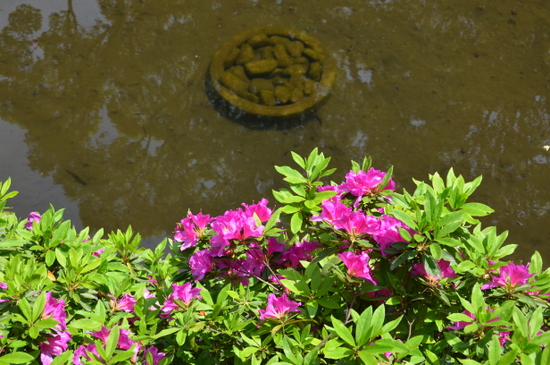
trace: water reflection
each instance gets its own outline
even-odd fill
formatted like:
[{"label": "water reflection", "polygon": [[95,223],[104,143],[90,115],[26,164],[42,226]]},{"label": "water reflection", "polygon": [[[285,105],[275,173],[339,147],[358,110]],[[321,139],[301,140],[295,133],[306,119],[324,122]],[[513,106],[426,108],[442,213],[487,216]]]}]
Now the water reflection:
[{"label": "water reflection", "polygon": [[[317,146],[332,158],[341,179],[351,160],[371,155],[380,170],[394,164],[398,183],[411,190],[410,177],[424,179],[436,170],[443,174],[451,166],[470,179],[483,173],[484,183],[474,198],[498,209],[486,222],[511,231],[509,241],[526,247],[517,257],[525,259],[537,248],[550,260],[548,219],[550,194],[547,188],[550,153],[541,147],[550,144],[550,119],[547,102],[550,60],[549,8],[538,3],[520,4],[511,0],[484,4],[467,0],[451,5],[441,1],[342,1],[291,2],[258,0],[218,1],[193,0],[144,2],[136,0],[58,1],[18,1],[0,3],[0,118],[27,131],[24,138],[29,150],[29,167],[62,186],[67,197],[78,203],[80,219],[84,225],[114,229],[132,225],[147,237],[169,232],[188,209],[218,214],[241,203],[260,199],[282,184],[271,165],[290,164],[289,150],[304,154]],[[333,93],[311,121],[285,127],[255,128],[230,121],[213,108],[203,87],[208,64],[218,46],[242,30],[269,24],[303,29],[324,43],[337,61],[339,72]],[[12,175],[17,190],[20,172],[3,170],[9,164],[1,163],[2,175]]]}]

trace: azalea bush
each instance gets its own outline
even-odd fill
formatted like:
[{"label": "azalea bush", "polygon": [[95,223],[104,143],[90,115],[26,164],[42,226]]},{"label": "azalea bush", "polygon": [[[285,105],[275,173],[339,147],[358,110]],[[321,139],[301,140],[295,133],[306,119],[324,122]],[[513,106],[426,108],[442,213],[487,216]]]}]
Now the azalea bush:
[{"label": "azalea bush", "polygon": [[130,228],[105,235],[102,230],[91,234],[87,228],[79,232],[53,207],[41,214],[34,212],[21,221],[5,205],[17,193],[9,191],[10,179],[0,185],[0,364],[298,364],[485,364],[550,364],[550,335],[549,326],[550,270],[544,269],[541,257],[536,251],[527,264],[504,261],[517,245],[505,245],[506,233],[498,233],[494,227],[483,228],[478,219],[493,212],[487,205],[467,201],[481,182],[481,177],[467,183],[451,169],[443,179],[439,174],[429,175],[429,183],[415,180],[416,190],[411,193],[398,189],[389,172],[375,170],[370,159],[353,163],[343,183],[330,182],[329,159],[315,149],[307,158],[292,154],[298,167],[275,166],[289,187],[272,193],[277,203],[271,205],[267,199],[233,209],[213,218],[205,212],[189,212],[176,226],[173,239],[164,239],[155,250],[140,248],[140,236]]}]

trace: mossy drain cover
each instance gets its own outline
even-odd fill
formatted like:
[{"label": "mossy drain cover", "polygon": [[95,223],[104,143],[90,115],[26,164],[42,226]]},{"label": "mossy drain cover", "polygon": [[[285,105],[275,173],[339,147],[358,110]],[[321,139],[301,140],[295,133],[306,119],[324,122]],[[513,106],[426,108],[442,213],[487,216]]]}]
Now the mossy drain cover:
[{"label": "mossy drain cover", "polygon": [[233,106],[251,114],[269,117],[289,117],[302,113],[314,107],[329,94],[335,77],[335,68],[334,61],[324,46],[318,41],[304,32],[282,27],[260,27],[240,33],[221,46],[214,56],[209,69],[212,86],[223,99]]}]

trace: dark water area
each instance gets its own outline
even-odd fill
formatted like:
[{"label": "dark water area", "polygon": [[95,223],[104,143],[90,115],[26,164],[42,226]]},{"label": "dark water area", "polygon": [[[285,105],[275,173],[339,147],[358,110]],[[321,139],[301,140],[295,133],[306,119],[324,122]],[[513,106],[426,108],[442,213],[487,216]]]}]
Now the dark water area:
[{"label": "dark water area", "polygon": [[[304,155],[316,147],[332,158],[332,166],[339,168],[333,179],[340,182],[354,160],[372,155],[375,167],[384,171],[393,164],[397,185],[413,190],[412,178],[427,180],[429,173],[445,174],[451,166],[468,180],[483,174],[483,183],[472,198],[497,210],[483,222],[509,232],[508,243],[520,244],[515,259],[527,260],[536,249],[550,263],[550,152],[545,146],[550,146],[550,3],[546,1],[411,1],[319,0],[297,1],[275,0],[182,0],[118,0],[0,0],[0,180],[12,176],[13,188],[21,192],[11,203],[20,218],[32,211],[44,212],[51,202],[56,208],[67,208],[65,216],[80,228],[115,230],[131,225],[144,236],[146,246],[152,247],[168,235],[189,209],[215,215],[266,196],[274,204],[271,191],[284,185],[272,165],[292,164],[290,150]],[[294,125],[248,125],[228,119],[213,108],[205,91],[205,77],[211,57],[224,42],[241,31],[260,26],[283,26],[302,30],[324,43],[339,66],[333,92],[314,117]]]}]

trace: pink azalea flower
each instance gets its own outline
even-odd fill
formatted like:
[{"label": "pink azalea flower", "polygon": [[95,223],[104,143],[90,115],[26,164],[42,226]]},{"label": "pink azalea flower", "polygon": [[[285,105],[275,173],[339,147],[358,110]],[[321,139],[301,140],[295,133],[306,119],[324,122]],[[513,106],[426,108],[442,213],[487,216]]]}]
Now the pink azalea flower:
[{"label": "pink azalea flower", "polygon": [[173,292],[169,295],[161,309],[163,313],[162,316],[165,317],[169,315],[173,310],[181,307],[173,300],[176,299],[181,300],[188,307],[193,299],[202,299],[202,296],[199,294],[202,288],[197,288],[193,289],[191,286],[191,283],[186,283],[182,285],[173,284],[172,287]]},{"label": "pink azalea flower", "polygon": [[50,365],[53,360],[53,356],[59,355],[67,350],[68,344],[72,337],[70,332],[66,331],[60,332],[56,330],[56,335],[52,337],[47,338],[45,342],[38,344],[41,352],[40,359],[43,365]]},{"label": "pink azalea flower", "polygon": [[197,251],[190,257],[189,262],[192,274],[197,282],[203,279],[206,273],[210,272],[213,268],[213,259],[212,250],[205,250]]},{"label": "pink azalea flower", "polygon": [[321,205],[321,212],[320,216],[312,216],[311,221],[324,221],[330,224],[334,224],[335,221],[339,220],[348,215],[351,214],[352,210],[339,200],[336,200],[333,198],[324,201]]},{"label": "pink azalea flower", "polygon": [[84,345],[80,345],[74,353],[73,358],[73,364],[76,365],[82,365],[81,358],[82,356],[88,360],[92,360],[90,356],[88,356],[87,352],[94,354],[97,358],[102,359],[97,351],[95,344],[91,343],[92,344]]},{"label": "pink azalea flower", "polygon": [[51,292],[46,292],[46,303],[42,315],[42,319],[52,318],[59,323],[54,327],[61,331],[66,330],[66,318],[67,316],[65,312],[65,303],[63,299],[59,299],[53,298]]},{"label": "pink azalea flower", "polygon": [[[166,354],[161,352],[158,352],[158,349],[155,347],[149,347],[145,352],[145,365],[157,365],[160,361],[160,360],[166,356]],[[147,359],[146,355],[147,353],[151,353],[153,360],[153,364],[149,364],[146,359]]]},{"label": "pink azalea flower", "polygon": [[2,282],[0,282],[0,288],[7,290],[8,288],[7,284]]},{"label": "pink azalea flower", "polygon": [[493,276],[492,281],[481,286],[481,289],[486,289],[493,288],[498,286],[507,288],[509,291],[519,286],[526,284],[529,278],[536,274],[530,274],[529,271],[528,266],[522,265],[518,265],[511,263],[507,265],[500,268],[500,272],[498,276]]},{"label": "pink azalea flower", "polygon": [[261,276],[261,274],[266,267],[265,264],[268,260],[262,249],[256,248],[250,248],[246,253],[246,259],[242,263],[242,267],[243,271],[247,273],[252,276],[252,275],[257,276]]},{"label": "pink azalea flower", "polygon": [[338,256],[343,262],[347,268],[349,277],[361,277],[366,279],[375,285],[377,285],[376,280],[372,277],[370,268],[369,263],[370,258],[367,251],[364,251],[357,255],[351,252],[345,252],[338,255]]},{"label": "pink azalea flower", "polygon": [[[117,348],[125,350],[130,349],[135,343],[134,354],[132,360],[135,362],[138,353],[140,349],[139,343],[130,339],[130,335],[132,334],[129,330],[125,329],[120,329],[119,338],[117,344]],[[93,332],[87,332],[95,337],[101,340],[106,344],[109,335],[111,331],[104,326],[103,325],[101,330]],[[97,355],[97,352],[89,351]],[[93,346],[93,350],[95,350],[95,346]],[[89,358],[85,354],[85,357]],[[76,350],[75,353],[76,356]]]},{"label": "pink azalea flower", "polygon": [[33,221],[39,223],[42,217],[41,216],[38,212],[32,212],[28,215],[28,219],[26,223],[25,222],[25,226],[28,230],[32,230]]},{"label": "pink azalea flower", "polygon": [[220,248],[220,255],[226,247],[230,245],[230,241],[233,240],[243,242],[250,238],[261,237],[263,234],[264,225],[258,225],[254,217],[244,213],[242,209],[226,211],[223,216],[216,217],[211,226],[211,228],[218,233],[211,240],[211,244],[212,248]]},{"label": "pink azalea flower", "polygon": [[235,260],[220,260],[216,261],[216,265],[218,269],[222,270],[221,277],[228,279],[229,283],[235,284],[240,283],[245,286],[249,286],[249,278],[253,273],[254,268],[247,265],[246,259],[237,259]]},{"label": "pink azalea flower", "polygon": [[284,319],[286,315],[290,312],[301,312],[301,310],[297,309],[301,304],[300,302],[295,302],[288,299],[286,293],[283,293],[281,297],[276,297],[275,294],[270,294],[268,297],[268,304],[265,310],[259,309],[260,319],[264,319],[271,318],[275,319],[280,320]]},{"label": "pink azalea flower", "polygon": [[268,252],[268,256],[272,256],[274,254],[278,252],[283,252],[287,246],[283,243],[278,242],[276,238],[270,237],[268,240],[267,246]]},{"label": "pink azalea flower", "polygon": [[208,226],[212,220],[209,215],[203,215],[201,212],[194,216],[190,211],[187,218],[182,219],[175,229],[174,240],[178,242],[183,242],[180,248],[182,251],[190,247],[195,247],[198,240],[204,237],[206,230]]},{"label": "pink azalea flower", "polygon": [[443,260],[438,260],[437,262],[441,272],[441,278],[437,276],[432,276],[428,274],[423,264],[421,263],[414,264],[412,268],[411,273],[415,275],[421,275],[425,277],[430,282],[437,282],[444,278],[456,277],[458,276],[450,266],[450,262]]},{"label": "pink azalea flower", "polygon": [[244,207],[244,214],[252,218],[256,213],[261,222],[266,222],[270,219],[272,214],[272,210],[266,206],[270,202],[264,198],[257,204],[253,204],[249,206],[244,203],[240,204]]},{"label": "pink azalea flower", "polygon": [[[103,253],[104,253],[105,249],[106,248],[102,248],[92,253],[93,256],[98,257]],[[82,241],[84,242],[88,241],[91,239],[86,239],[84,240]],[[97,244],[92,245],[95,247],[96,247],[99,245]]]},{"label": "pink azalea flower", "polygon": [[123,311],[128,313],[132,313],[134,310],[134,306],[137,302],[132,295],[128,294],[124,294],[122,298],[117,301],[113,298],[112,300],[111,298],[111,306],[114,310],[119,311]]},{"label": "pink azalea flower", "polygon": [[151,293],[150,293],[148,289],[145,289],[144,292],[143,296],[145,299],[156,298],[156,295],[155,295]]},{"label": "pink azalea flower", "polygon": [[371,215],[366,215],[361,212],[351,212],[351,213],[340,218],[334,221],[334,227],[345,231],[349,234],[352,240],[354,240],[363,235],[367,234],[372,235],[378,232],[380,225],[379,220],[375,217]]},{"label": "pink azalea flower", "polygon": [[299,242],[282,253],[282,262],[288,267],[297,267],[301,265],[300,261],[312,259],[312,253],[318,248],[322,247],[319,243],[315,242],[309,242]]},{"label": "pink azalea flower", "polygon": [[380,245],[381,251],[383,256],[388,256],[385,250],[391,246],[391,244],[398,242],[406,242],[399,232],[399,228],[403,228],[413,235],[416,233],[402,222],[395,218],[387,215],[383,215],[379,220],[380,223],[379,230],[373,234],[374,240]]},{"label": "pink azalea flower", "polygon": [[[377,193],[380,191],[379,187],[386,174],[387,173],[371,168],[366,172],[361,170],[356,173],[354,171],[350,171],[346,176],[346,182],[340,185],[340,189],[345,192],[349,192],[358,198],[355,204],[357,204],[361,197],[368,194]],[[383,190],[395,190],[395,184],[391,178],[388,184]]]}]

